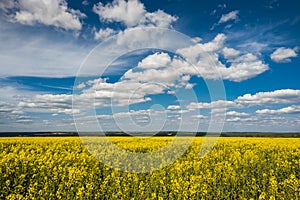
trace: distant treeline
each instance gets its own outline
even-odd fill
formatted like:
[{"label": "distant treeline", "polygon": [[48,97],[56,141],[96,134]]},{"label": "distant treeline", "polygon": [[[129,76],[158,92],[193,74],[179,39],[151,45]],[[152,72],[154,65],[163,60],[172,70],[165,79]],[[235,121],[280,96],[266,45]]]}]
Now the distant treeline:
[{"label": "distant treeline", "polygon": [[163,132],[155,133],[151,132],[137,133],[133,133],[129,134],[122,132],[86,132],[78,134],[77,132],[0,132],[0,137],[23,137],[21,136],[28,137],[39,137],[43,136],[44,137],[51,136],[51,137],[55,136],[59,137],[68,136],[68,137],[73,136],[129,136],[176,136],[174,135],[181,136],[195,136],[199,137],[208,136],[234,137],[300,137],[300,132],[298,133],[292,132],[294,133],[276,132],[224,132],[220,134],[216,133],[196,132],[198,133],[187,132],[165,131],[161,131]]}]

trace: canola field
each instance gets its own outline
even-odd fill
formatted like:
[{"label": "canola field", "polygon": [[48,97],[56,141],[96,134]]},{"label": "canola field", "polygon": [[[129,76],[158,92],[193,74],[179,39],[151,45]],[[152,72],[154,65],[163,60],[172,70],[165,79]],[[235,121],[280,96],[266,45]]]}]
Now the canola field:
[{"label": "canola field", "polygon": [[[173,163],[162,169],[146,173],[133,173],[123,172],[112,168],[100,162],[91,155],[78,137],[52,137],[34,138],[0,138],[0,199],[129,199],[249,199],[300,199],[300,138],[220,138],[212,151],[202,158],[198,156],[203,139],[197,137],[185,154]],[[109,139],[121,147],[134,152],[151,152],[169,143],[173,137],[159,137],[148,139],[135,139],[127,137],[113,137]]]}]

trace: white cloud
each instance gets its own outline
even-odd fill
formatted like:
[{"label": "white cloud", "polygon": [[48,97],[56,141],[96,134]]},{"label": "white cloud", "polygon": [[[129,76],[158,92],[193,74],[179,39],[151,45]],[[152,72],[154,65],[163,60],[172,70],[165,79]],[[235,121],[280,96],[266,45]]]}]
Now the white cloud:
[{"label": "white cloud", "polygon": [[[129,79],[136,82],[145,83],[155,83],[160,85],[164,85],[166,87],[175,87],[177,82],[181,81],[182,74],[178,71],[174,70],[174,68],[170,65],[168,65],[163,68],[155,69],[152,68],[141,71],[128,70],[124,75],[124,79]],[[148,60],[149,57],[148,57],[144,59]],[[143,61],[140,62],[143,63]]]},{"label": "white cloud", "polygon": [[9,87],[5,86],[4,87],[0,87],[0,94],[1,92],[0,101],[0,126],[3,125],[0,128],[3,131],[11,131],[14,129],[10,129],[16,127],[19,125],[22,125],[22,121],[24,123],[30,122],[28,121],[31,120],[36,117],[31,116],[27,113],[20,107],[17,106],[18,103],[21,97],[28,97],[35,94],[35,93],[31,91],[26,91],[26,93],[23,89],[19,90],[13,87]]},{"label": "white cloud", "polygon": [[1,17],[0,22],[1,25],[0,38],[1,43],[0,48],[0,76],[49,76],[53,77],[72,76],[76,75],[79,65],[93,46],[77,42],[75,37],[67,37],[66,32],[51,29],[39,28],[38,29],[20,25],[20,23],[32,25],[41,24],[58,27],[60,29],[73,30],[69,34],[77,34],[82,26],[80,19],[84,15],[77,10],[69,8],[65,0],[29,0],[13,0],[8,3],[5,1],[0,1],[0,13],[4,8],[8,9],[2,13],[7,16]]},{"label": "white cloud", "polygon": [[[109,120],[113,119],[113,116],[111,115],[97,115],[95,116],[99,119],[105,120]],[[92,117],[93,117],[93,116],[92,115]]]},{"label": "white cloud", "polygon": [[62,113],[70,115],[77,114],[81,111],[77,109],[72,109],[72,95],[68,94],[60,94],[56,95],[52,94],[42,94],[40,95],[36,95],[31,98],[26,98],[22,100],[18,103],[18,107],[24,110],[32,112],[36,112],[43,113],[43,112],[48,113],[46,112],[54,113],[59,114],[57,113]]},{"label": "white cloud", "polygon": [[77,89],[82,89],[86,87],[86,84],[85,83],[81,83],[77,85],[74,87]]},{"label": "white cloud", "polygon": [[9,122],[13,122],[14,120],[18,119],[31,118],[28,116],[24,116],[24,112],[18,107],[17,107],[13,104],[5,102],[1,102],[0,100],[0,123]]},{"label": "white cloud", "polygon": [[[97,106],[105,106],[105,103],[110,102],[111,94],[104,93],[113,89],[116,93],[116,99],[120,105],[128,105],[128,98],[132,95],[121,91],[130,91],[136,86],[140,87],[139,83],[128,82],[118,83],[112,84],[106,83],[104,79],[98,79],[96,80],[85,82],[86,87],[90,86],[92,88],[84,90],[82,94],[74,97],[79,100],[80,104],[79,109],[72,109],[71,99],[72,95],[66,94],[47,94],[31,95],[16,97],[17,91],[8,94],[15,100],[10,102],[20,102],[15,104],[0,103],[0,118],[2,123],[11,124],[11,126],[20,127],[27,123],[34,123],[38,128],[38,120],[31,116],[27,116],[27,112],[44,113],[48,113],[54,117],[59,114],[63,113],[68,115],[77,114],[88,111],[92,108],[94,102],[92,98],[96,97],[95,102]],[[243,108],[258,105],[258,104],[251,102],[225,101],[220,100],[211,102],[196,102],[189,104],[188,110],[180,110],[178,105],[170,105],[169,110],[141,110],[124,112],[117,109],[114,115],[97,115],[96,117],[102,120],[107,120],[102,123],[111,123],[108,121],[113,117],[120,123],[124,122],[124,118],[130,122],[133,120],[138,123],[150,123],[149,117],[154,115],[158,117],[150,119],[155,119],[161,122],[161,119],[166,119],[169,121],[180,120],[180,113],[186,113],[192,119],[207,119],[206,115],[192,115],[195,109],[212,109],[211,113],[216,117],[225,115],[220,113],[226,111],[225,106],[228,108]],[[293,105],[279,109],[264,109],[256,111],[257,117],[244,112],[230,111],[226,112],[227,117],[226,122],[232,122],[236,126],[244,127],[250,125],[262,128],[269,124],[273,125],[269,127],[281,126],[288,127],[296,119],[281,117],[275,118],[269,115],[278,114],[293,114],[300,113],[300,106]],[[265,103],[260,105],[269,107],[272,104],[286,102],[288,101],[265,101],[265,98],[281,99],[285,96],[294,100],[287,102],[297,102],[296,98],[292,93],[286,92],[279,95],[279,91],[274,91],[269,94],[258,93],[250,96],[258,96],[262,98]],[[137,96],[133,95],[136,101],[143,99],[144,95],[153,92],[152,84],[150,87],[142,89],[142,91],[137,91]],[[68,120],[59,124],[69,127],[73,126]],[[50,119],[48,125],[56,127],[57,122]],[[291,129],[297,129],[297,125],[293,125]],[[128,90],[123,88],[129,83]],[[95,94],[93,92],[95,89],[100,92]],[[9,93],[2,90],[4,94]],[[85,122],[90,122],[87,118]],[[165,115],[168,113],[172,115]],[[230,126],[228,124],[224,126]]]},{"label": "white cloud", "polygon": [[158,112],[154,110],[148,109],[146,110],[132,110],[125,112],[118,112],[113,114],[112,116],[115,117],[119,118],[126,117],[135,116],[133,115],[138,116],[144,117],[142,116],[147,115],[148,115],[156,113],[156,114],[160,112]]},{"label": "white cloud", "polygon": [[220,19],[218,23],[221,24],[221,23],[225,23],[231,20],[236,20],[238,19],[238,15],[239,11],[237,10],[233,11],[232,11],[226,14],[223,14]]},{"label": "white cloud", "polygon": [[249,94],[246,94],[237,98],[235,101],[236,103],[248,105],[255,105],[274,104],[280,104],[299,103],[300,101],[300,90],[286,89],[280,89],[282,90],[277,90],[270,92],[259,92],[253,95]]},{"label": "white cloud", "polygon": [[75,9],[68,8],[66,0],[42,0],[44,1],[36,0],[19,0],[17,4],[17,11],[14,16],[14,20],[20,23],[30,25],[34,25],[38,23],[46,25],[49,25],[65,29],[66,30],[81,30],[82,24],[80,21],[80,19],[86,16],[78,10],[73,10]]},{"label": "white cloud", "polygon": [[241,56],[233,60],[229,60],[231,61],[231,65],[228,67],[221,66],[217,68],[223,78],[229,80],[233,81],[238,82],[249,79],[263,73],[264,72],[269,69],[267,64],[265,64],[255,56],[251,53],[247,53],[247,54]]},{"label": "white cloud", "polygon": [[176,92],[172,90],[168,90],[167,93],[167,94],[174,95],[176,94]]},{"label": "white cloud", "polygon": [[31,123],[34,121],[31,119],[17,119],[16,122],[19,123]]},{"label": "white cloud", "polygon": [[99,15],[100,19],[110,22],[114,21],[119,22],[123,22],[126,26],[130,27],[138,25],[140,21],[144,16],[146,12],[146,11],[143,4],[137,0],[131,0],[127,1],[123,0],[115,0],[111,3],[107,3],[109,4],[104,5],[100,2],[93,7],[94,12]]},{"label": "white cloud", "polygon": [[273,109],[265,109],[257,110],[256,113],[259,114],[296,114],[300,113],[300,106],[298,106],[292,105],[294,106],[290,106],[275,110]]},{"label": "white cloud", "polygon": [[157,10],[156,12],[150,13],[146,13],[145,15],[145,19],[141,21],[142,24],[151,25],[155,27],[165,28],[169,28],[173,22],[175,22],[178,18],[174,16],[168,14],[161,10]]},{"label": "white cloud", "polygon": [[231,101],[219,100],[218,101],[206,102],[194,102],[190,103],[187,107],[187,109],[192,110],[199,109],[203,109],[222,110],[222,109],[224,110],[230,108],[238,107],[238,106],[235,102]]},{"label": "white cloud", "polygon": [[94,102],[93,100],[95,97],[95,106],[111,106],[112,102],[114,105],[123,106],[136,103],[139,103],[152,100],[145,95],[154,94],[161,94],[165,92],[166,88],[161,85],[149,82],[141,82],[133,77],[133,79],[128,78],[126,79],[122,79],[118,82],[112,83],[107,83],[106,80],[102,80],[98,81],[98,79],[94,81],[90,81],[85,85],[90,85],[90,87],[83,90],[81,94],[76,97],[77,103],[75,104],[81,106],[82,104]]},{"label": "white cloud", "polygon": [[[75,76],[81,64],[93,47],[91,44],[84,44],[72,37],[66,37],[60,33],[54,36],[53,32],[43,29],[37,32],[24,26],[21,26],[17,23],[1,22],[0,41],[2,41],[0,47],[0,76],[43,76],[52,77]],[[149,30],[145,27],[138,24],[140,31],[129,31],[133,28],[127,28],[123,31],[120,31],[117,38],[117,45],[124,49],[115,49],[111,48],[110,51],[106,51],[107,56],[100,63],[88,58],[88,63],[89,67],[82,68],[81,72],[85,75],[94,75],[95,71],[99,71],[109,65],[109,62],[121,53],[123,53],[128,50],[127,45],[142,43],[149,41],[150,45],[163,45],[165,39],[160,37],[161,35],[154,31]],[[93,32],[95,38],[103,38],[113,32],[109,27],[108,29],[98,30]],[[161,15],[162,11],[153,13]],[[148,20],[147,24],[153,23]]]},{"label": "white cloud", "polygon": [[192,42],[197,43],[201,42],[202,40],[202,38],[198,37],[194,37],[193,39],[192,37]]},{"label": "white cloud", "polygon": [[165,67],[170,64],[171,60],[170,56],[166,53],[156,53],[148,56],[140,62],[139,61],[138,66],[139,68],[148,69],[156,69],[161,67]]},{"label": "white cloud", "polygon": [[242,112],[230,111],[226,113],[226,116],[249,116],[249,114],[244,112]]},{"label": "white cloud", "polygon": [[94,34],[94,39],[97,40],[102,40],[107,38],[112,35],[116,33],[116,31],[110,28],[106,28],[104,29],[99,29],[99,31],[95,31]]},{"label": "white cloud", "polygon": [[205,43],[197,43],[197,44],[186,48],[178,49],[176,53],[178,53],[186,57],[194,63],[196,63],[198,60],[200,55],[204,53],[205,52],[214,52],[220,50],[224,45],[226,38],[225,34],[218,34],[212,41]]},{"label": "white cloud", "polygon": [[[259,92],[253,95],[247,94],[240,96],[236,99],[232,101],[227,101],[221,100],[209,102],[191,102],[186,108],[190,110],[203,109],[211,109],[214,113],[227,111],[225,109],[232,108],[241,108],[255,106],[259,105],[260,106],[266,106],[274,104],[287,104],[300,103],[300,90],[283,89],[281,90],[277,90],[269,92]],[[276,110],[264,109],[256,111],[257,114],[273,114],[277,113],[281,114],[288,113],[298,113],[300,109],[300,106],[291,106]],[[228,111],[226,115],[231,117],[242,117],[249,116],[249,114],[244,112]],[[225,114],[218,114],[215,116],[221,116],[225,115]]]},{"label": "white cloud", "polygon": [[259,119],[255,116],[251,117],[249,117],[243,118],[240,117],[226,118],[226,122],[254,122],[258,120]]},{"label": "white cloud", "polygon": [[232,58],[236,57],[240,55],[240,51],[236,50],[232,48],[224,47],[222,50],[223,54],[226,59],[231,58]]},{"label": "white cloud", "polygon": [[176,56],[172,59],[167,53],[155,53],[148,56],[141,61],[135,69],[131,69],[126,72],[123,76],[122,80],[128,80],[145,85],[143,87],[153,84],[158,86],[164,90],[166,90],[170,87],[183,88],[190,89],[195,85],[188,83],[191,77],[191,76],[182,72],[190,70],[185,68],[193,68],[189,64]]},{"label": "white cloud", "polygon": [[270,57],[271,59],[276,62],[289,62],[291,61],[290,58],[295,57],[297,57],[297,48],[292,49],[290,48],[281,47],[277,49],[270,55]]},{"label": "white cloud", "polygon": [[226,35],[221,33],[222,34],[219,34],[210,42],[202,44],[199,44],[198,52],[201,51],[210,52],[214,52],[219,50],[223,47],[225,42],[227,38]]},{"label": "white cloud", "polygon": [[[254,77],[268,70],[268,65],[264,63],[256,56],[250,53],[246,53],[238,57],[236,56],[240,54],[240,52],[234,49],[225,47],[224,42],[225,44],[226,36],[223,34],[219,34],[211,41],[203,44],[199,43],[195,45],[182,49],[178,49],[177,52],[185,57],[195,65],[196,69],[192,71],[192,68],[187,69],[191,72],[185,72],[195,75],[200,76],[204,78],[211,79],[219,79],[221,75],[222,79],[238,82]],[[228,67],[223,63],[219,59],[221,52],[227,60],[230,65]]]},{"label": "white cloud", "polygon": [[133,28],[128,28],[123,31],[119,31],[117,39],[117,44],[123,47],[127,47],[130,49],[138,49],[142,47],[149,46],[158,47],[164,42],[161,37],[164,37],[165,31],[166,30],[161,30],[161,33],[156,30],[151,29],[144,27],[135,27]]},{"label": "white cloud", "polygon": [[180,108],[180,106],[178,105],[170,105],[166,108],[169,110],[179,110]]},{"label": "white cloud", "polygon": [[124,74],[118,82],[113,83],[109,83],[104,79],[98,79],[85,83],[81,83],[75,88],[79,89],[84,88],[78,98],[83,100],[90,100],[94,98],[97,106],[110,106],[111,100],[114,105],[123,106],[131,104],[143,102],[152,100],[146,96],[150,95],[163,94],[170,91],[170,87],[183,88],[192,88],[194,84],[189,84],[188,82],[192,76],[182,74],[180,68],[186,66],[181,63],[179,58],[176,57],[172,59],[167,53],[155,53],[145,57],[144,59],[139,62],[135,68],[130,69],[126,72]]},{"label": "white cloud", "polygon": [[206,119],[208,117],[200,114],[197,115],[193,115],[192,118],[199,119]]},{"label": "white cloud", "polygon": [[151,13],[146,11],[144,4],[137,0],[114,0],[113,2],[108,4],[104,5],[100,1],[100,3],[94,5],[93,11],[100,16],[100,20],[108,22],[120,22],[128,27],[143,26],[152,26],[164,28],[169,28],[173,22],[177,21],[177,17],[168,14],[161,10],[156,11]]}]

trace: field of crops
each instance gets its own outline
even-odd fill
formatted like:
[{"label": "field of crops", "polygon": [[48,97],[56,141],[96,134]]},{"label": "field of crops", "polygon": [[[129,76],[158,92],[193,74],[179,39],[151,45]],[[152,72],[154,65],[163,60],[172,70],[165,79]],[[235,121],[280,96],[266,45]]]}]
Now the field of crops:
[{"label": "field of crops", "polygon": [[[103,164],[93,157],[82,144],[79,138],[52,138],[0,138],[0,199],[300,199],[300,139],[284,138],[220,138],[214,149],[204,158],[199,158],[198,154],[203,138],[196,138],[192,145],[184,155],[173,163],[162,169],[146,173],[131,173],[119,171]],[[120,146],[134,152],[139,151],[149,152],[167,144],[173,138],[169,137],[160,137],[149,139],[116,138],[110,139]]]}]

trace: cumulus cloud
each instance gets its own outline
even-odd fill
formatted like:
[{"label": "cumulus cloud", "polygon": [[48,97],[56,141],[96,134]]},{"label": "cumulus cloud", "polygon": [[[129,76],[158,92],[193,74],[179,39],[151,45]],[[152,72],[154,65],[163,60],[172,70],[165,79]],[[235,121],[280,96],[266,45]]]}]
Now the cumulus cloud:
[{"label": "cumulus cloud", "polygon": [[[0,117],[2,122],[13,122],[22,124],[34,122],[35,119],[25,114],[29,112],[42,113],[49,113],[55,116],[62,113],[69,115],[77,114],[88,111],[93,105],[98,106],[111,106],[111,99],[118,106],[122,106],[136,102],[149,101],[152,99],[146,99],[147,94],[160,94],[168,92],[163,88],[155,88],[156,86],[147,84],[145,88],[140,82],[134,83],[134,80],[124,80],[114,83],[107,83],[105,79],[94,79],[86,82],[81,94],[77,94],[73,97],[79,102],[79,106],[72,109],[72,95],[68,94],[41,94],[29,96],[20,99],[20,103],[8,105],[7,103],[0,102]],[[207,119],[206,115],[192,115],[196,109],[211,109],[211,113],[216,117],[225,116],[224,112],[229,108],[242,108],[259,105],[262,106],[268,106],[272,104],[278,104],[295,102],[299,103],[299,91],[286,89],[288,90],[278,90],[270,92],[261,92],[248,96],[247,94],[240,97],[233,101],[227,101],[221,100],[209,102],[191,102],[187,107],[188,110],[180,110],[180,105],[169,105],[166,110],[162,111],[156,110],[148,110],[121,112],[117,111],[112,115],[99,115],[97,119],[106,120],[112,119],[112,117],[121,123],[125,116],[129,119],[134,118],[135,121],[140,123],[148,121],[149,115],[154,115],[158,116],[157,120],[161,119],[162,115],[167,117],[169,121],[176,119],[180,120],[180,114],[187,113],[191,118],[198,119]],[[233,110],[226,112],[227,122],[247,122],[247,125],[253,123],[257,125],[257,123],[277,123],[283,119],[268,117],[268,115],[279,114],[293,114],[300,113],[300,108],[297,104],[279,109],[262,109],[255,112],[258,116],[250,116],[250,114],[245,112],[240,112]],[[135,92],[136,87],[142,87]],[[127,93],[129,91],[135,91],[132,93]],[[261,98],[260,102],[256,101]],[[166,115],[168,113],[173,115]],[[124,89],[128,87],[129,89]]]},{"label": "cumulus cloud", "polygon": [[230,108],[238,107],[238,106],[235,102],[231,101],[219,100],[218,101],[206,102],[194,102],[190,103],[187,107],[187,109],[191,110],[200,109],[210,109],[218,111],[220,108],[220,110]]},{"label": "cumulus cloud", "polygon": [[[218,34],[212,41],[205,43],[200,43],[186,48],[178,49],[177,52],[185,57],[195,65],[196,69],[193,74],[209,79],[220,79],[220,75],[222,79],[238,82],[254,77],[268,70],[268,65],[263,62],[256,56],[251,53],[246,53],[242,55],[238,56],[240,53],[239,51],[225,46],[226,36],[223,34]],[[228,67],[220,61],[220,54],[223,54],[227,61],[230,65]]]},{"label": "cumulus cloud", "polygon": [[289,48],[281,47],[277,49],[270,55],[270,58],[275,62],[289,62],[292,60],[289,58],[297,57],[297,50],[299,49],[295,48],[293,49]]},{"label": "cumulus cloud", "polygon": [[220,19],[218,23],[221,24],[221,23],[225,23],[232,20],[236,20],[238,19],[238,15],[239,11],[237,10],[233,11],[232,11],[226,14],[223,14]]},{"label": "cumulus cloud", "polygon": [[[118,118],[129,117],[136,116],[141,117],[138,119],[143,119],[143,118],[145,119],[148,114],[148,116],[152,115],[158,115],[166,112],[162,111],[160,111],[152,109],[148,109],[144,110],[142,109],[140,110],[131,110],[124,112],[118,112],[111,115],[109,116],[112,116],[114,118]],[[149,119],[148,117],[146,118]]]},{"label": "cumulus cloud", "polygon": [[100,19],[110,22],[114,21],[119,22],[123,22],[126,26],[130,27],[135,26],[139,23],[140,19],[144,16],[146,12],[145,8],[143,4],[137,0],[132,0],[128,1],[122,0],[115,0],[111,3],[107,3],[109,4],[104,5],[100,1],[99,3],[94,5],[93,10],[95,13],[99,15]]},{"label": "cumulus cloud", "polygon": [[293,105],[291,106],[286,107],[279,109],[276,110],[272,109],[265,109],[257,110],[256,113],[259,114],[296,114],[300,113],[300,106]]},{"label": "cumulus cloud", "polygon": [[[229,108],[242,108],[254,106],[265,106],[277,104],[291,104],[300,103],[300,90],[286,89],[278,90],[268,92],[259,92],[255,94],[251,95],[252,94],[246,94],[238,97],[232,101],[227,101],[221,100],[209,102],[191,102],[186,108],[190,110],[203,109],[210,109],[214,112],[224,111]],[[291,113],[299,113],[300,107],[294,105],[290,106],[277,110],[263,109],[255,111],[258,114],[275,114],[280,113],[278,114]],[[242,117],[249,116],[249,114],[244,112],[229,111],[225,113],[227,116],[236,117]]]},{"label": "cumulus cloud", "polygon": [[102,40],[116,33],[116,31],[110,28],[101,29],[101,27],[99,30],[94,32],[94,39],[97,40]]},{"label": "cumulus cloud", "polygon": [[142,24],[147,24],[145,25],[151,26],[151,25],[155,27],[165,28],[169,28],[173,22],[175,22],[178,18],[175,16],[170,15],[161,10],[157,10],[156,12],[150,13],[149,12],[145,14],[145,18],[142,20],[141,21]]},{"label": "cumulus cloud", "polygon": [[147,87],[152,85],[158,88],[164,88],[163,91],[168,89],[170,87],[191,89],[195,85],[189,83],[191,76],[184,72],[189,72],[189,70],[193,70],[192,66],[180,58],[176,56],[172,58],[166,53],[155,53],[148,56],[141,61],[135,69],[130,69],[123,75],[122,79],[127,81],[132,82],[143,84],[143,87]]},{"label": "cumulus cloud", "polygon": [[152,69],[156,69],[158,68],[168,66],[166,65],[170,64],[171,60],[170,56],[166,53],[156,53],[148,56],[140,62],[139,62],[137,67],[147,69],[145,68]]},{"label": "cumulus cloud", "polygon": [[222,52],[224,56],[226,59],[230,58],[234,58],[240,55],[240,51],[236,50],[232,48],[224,47],[222,50]]},{"label": "cumulus cloud", "polygon": [[250,53],[241,56],[235,59],[231,60],[229,60],[232,64],[228,67],[224,67],[224,65],[217,67],[217,71],[219,71],[221,75],[225,79],[233,81],[238,82],[249,79],[263,73],[264,72],[269,69],[268,65],[259,60],[258,57]]},{"label": "cumulus cloud", "polygon": [[180,108],[180,106],[178,105],[170,105],[166,108],[169,110],[179,110]]},{"label": "cumulus cloud", "polygon": [[244,112],[228,111],[230,112],[226,112],[226,116],[249,116],[249,114]]},{"label": "cumulus cloud", "polygon": [[[46,0],[42,1],[38,0],[30,0],[32,1],[24,0],[18,0],[14,5],[10,4],[6,4],[6,8],[12,8],[16,10],[16,12],[13,16],[13,21],[21,23],[21,24],[34,25],[38,23],[46,25],[58,27],[67,30],[81,30],[82,26],[80,19],[85,17],[85,14],[81,13],[79,10],[75,10],[68,7],[66,0]],[[0,4],[0,7],[3,7],[3,5]]]},{"label": "cumulus cloud", "polygon": [[282,104],[299,103],[300,101],[300,90],[286,89],[280,89],[282,90],[277,90],[269,92],[259,92],[253,95],[249,94],[246,94],[237,98],[235,102],[239,103],[240,104],[251,105],[255,105],[274,104]]},{"label": "cumulus cloud", "polygon": [[161,94],[165,92],[166,88],[159,84],[154,83],[151,81],[147,82],[147,80],[142,81],[133,76],[133,78],[127,77],[128,78],[123,78],[119,81],[114,83],[107,83],[105,79],[97,79],[92,81],[88,81],[86,85],[90,86],[83,90],[75,99],[79,102],[75,103],[80,106],[79,107],[87,102],[93,102],[97,106],[111,106],[111,102],[115,105],[122,106],[138,103],[149,101],[152,99],[146,95],[157,94]]},{"label": "cumulus cloud", "polygon": [[205,43],[198,43],[192,46],[186,48],[178,49],[177,52],[178,53],[186,57],[194,63],[196,63],[199,59],[200,55],[206,52],[211,53],[211,52],[215,52],[221,49],[224,45],[226,38],[225,34],[218,34],[212,41]]},{"label": "cumulus cloud", "polygon": [[202,40],[203,39],[199,37],[195,37],[191,39],[192,42],[197,43],[201,42]]},{"label": "cumulus cloud", "polygon": [[243,118],[240,117],[226,118],[226,122],[253,122],[258,120],[258,118],[254,116],[253,117],[249,117]]},{"label": "cumulus cloud", "polygon": [[169,28],[173,22],[177,21],[177,17],[168,14],[161,10],[156,11],[151,13],[146,11],[144,4],[137,0],[115,0],[111,3],[107,3],[105,6],[101,2],[94,5],[93,10],[96,14],[98,14],[101,20],[107,22],[119,22],[123,23],[127,27],[133,27],[142,25],[159,27],[164,28]]},{"label": "cumulus cloud", "polygon": [[[78,99],[87,100],[91,100],[95,97],[95,105],[100,106],[110,106],[112,102],[115,105],[122,106],[149,101],[152,99],[148,96],[151,95],[164,94],[169,92],[171,87],[178,88],[184,88],[191,89],[194,85],[189,83],[191,76],[182,73],[182,67],[192,67],[187,63],[185,62],[177,56],[172,57],[167,53],[162,52],[160,53],[154,53],[147,56],[138,63],[137,66],[125,72],[118,82],[110,83],[105,79],[99,79],[87,81],[88,82],[79,84],[74,88],[81,90]],[[169,109],[174,108],[172,105]]]},{"label": "cumulus cloud", "polygon": [[[178,86],[176,83],[180,82],[181,78],[183,74],[180,73],[180,71],[175,69],[174,65],[168,64],[170,65],[165,65],[172,62],[171,61],[169,55],[165,54],[166,53],[162,53],[160,54],[156,54],[150,55],[141,61],[138,66],[139,69],[144,69],[141,71],[139,71],[131,69],[127,71],[124,75],[124,79],[128,79],[135,82],[146,83],[158,83],[163,85],[166,87],[173,87]],[[182,82],[186,82],[186,79],[185,81]]]},{"label": "cumulus cloud", "polygon": [[199,114],[197,115],[193,115],[190,117],[197,119],[206,119],[207,117],[207,116]]}]

